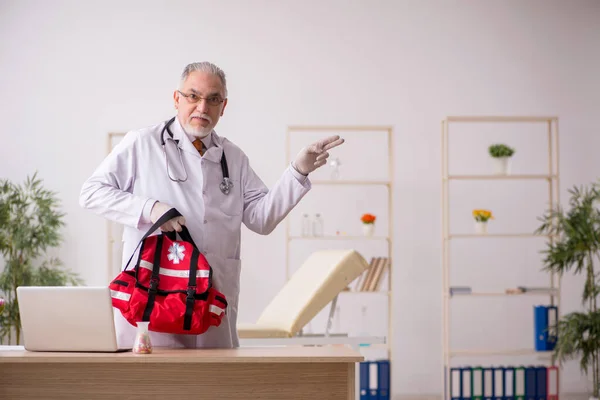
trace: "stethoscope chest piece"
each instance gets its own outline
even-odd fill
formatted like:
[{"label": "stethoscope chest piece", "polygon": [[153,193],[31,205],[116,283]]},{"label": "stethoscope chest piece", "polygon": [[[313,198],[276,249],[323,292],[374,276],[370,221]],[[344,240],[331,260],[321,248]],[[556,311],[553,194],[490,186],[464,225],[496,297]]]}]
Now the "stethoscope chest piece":
[{"label": "stethoscope chest piece", "polygon": [[220,190],[221,190],[223,194],[227,195],[229,194],[232,187],[233,187],[233,183],[231,181],[228,177],[224,177],[221,183],[220,184]]}]

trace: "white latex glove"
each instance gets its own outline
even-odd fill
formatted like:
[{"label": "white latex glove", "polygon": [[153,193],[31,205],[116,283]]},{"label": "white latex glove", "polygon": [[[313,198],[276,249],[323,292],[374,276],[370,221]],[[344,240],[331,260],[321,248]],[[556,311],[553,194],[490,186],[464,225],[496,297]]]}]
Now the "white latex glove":
[{"label": "white latex glove", "polygon": [[328,150],[338,146],[344,143],[344,139],[337,135],[334,135],[314,143],[302,149],[298,154],[293,162],[294,168],[303,175],[307,175],[326,163],[329,156]]},{"label": "white latex glove", "polygon": [[[175,231],[179,232],[183,229],[181,227],[185,224],[185,218],[182,216],[178,216],[180,217],[173,218],[162,225],[161,224],[160,230],[166,232],[171,231]],[[150,217],[153,224],[163,215],[169,210],[173,207],[161,202],[155,202],[151,210]]]}]

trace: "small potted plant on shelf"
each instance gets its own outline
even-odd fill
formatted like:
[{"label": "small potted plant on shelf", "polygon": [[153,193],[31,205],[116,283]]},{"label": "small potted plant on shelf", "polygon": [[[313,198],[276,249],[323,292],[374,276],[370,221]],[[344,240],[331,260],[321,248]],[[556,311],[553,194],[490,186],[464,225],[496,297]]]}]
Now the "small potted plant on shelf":
[{"label": "small potted plant on shelf", "polygon": [[361,222],[363,223],[363,234],[366,236],[372,236],[374,232],[375,223],[376,219],[376,216],[368,213],[364,213],[361,218]]},{"label": "small potted plant on shelf", "polygon": [[495,163],[495,173],[501,175],[506,175],[510,174],[511,166],[511,160],[516,150],[505,144],[492,144],[488,149],[490,155]]},{"label": "small potted plant on shelf", "polygon": [[489,220],[494,218],[490,210],[479,209],[475,209],[472,213],[475,220],[475,229],[476,233],[481,234],[487,234],[487,224]]},{"label": "small potted plant on shelf", "polygon": [[535,233],[553,236],[554,240],[547,243],[547,248],[542,250],[544,270],[555,273],[560,279],[567,272],[577,275],[582,274],[585,278],[582,290],[582,309],[565,315],[559,318],[556,326],[549,326],[556,334],[554,354],[560,364],[567,360],[579,358],[581,372],[592,376],[593,390],[590,399],[598,400],[600,396],[600,310],[596,299],[600,293],[600,285],[597,268],[600,255],[600,210],[598,206],[600,199],[600,182],[586,187],[573,187],[570,191],[570,210],[566,211],[560,206],[556,206],[539,218],[542,223]]}]

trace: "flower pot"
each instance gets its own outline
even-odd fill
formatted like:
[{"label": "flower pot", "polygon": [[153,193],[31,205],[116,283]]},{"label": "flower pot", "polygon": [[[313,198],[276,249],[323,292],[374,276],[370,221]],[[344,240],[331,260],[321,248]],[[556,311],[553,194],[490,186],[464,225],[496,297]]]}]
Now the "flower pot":
[{"label": "flower pot", "polygon": [[478,234],[487,234],[487,222],[477,221],[475,223],[475,232]]},{"label": "flower pot", "polygon": [[511,172],[511,157],[493,157],[494,166],[494,170],[495,174],[500,175],[509,175]]},{"label": "flower pot", "polygon": [[363,224],[363,235],[368,237],[373,236],[375,227],[374,224]]}]

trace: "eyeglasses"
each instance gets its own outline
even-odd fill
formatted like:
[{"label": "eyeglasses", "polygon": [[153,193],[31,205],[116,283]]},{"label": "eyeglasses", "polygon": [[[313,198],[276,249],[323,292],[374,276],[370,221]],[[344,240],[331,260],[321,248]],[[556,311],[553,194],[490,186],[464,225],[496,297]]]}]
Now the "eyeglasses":
[{"label": "eyeglasses", "polygon": [[224,98],[223,100],[220,96],[213,96],[206,98],[201,97],[198,95],[194,93],[186,94],[178,90],[177,91],[178,93],[184,97],[185,97],[187,102],[192,104],[196,104],[198,103],[203,99],[205,99],[210,106],[217,106],[224,102]]}]

